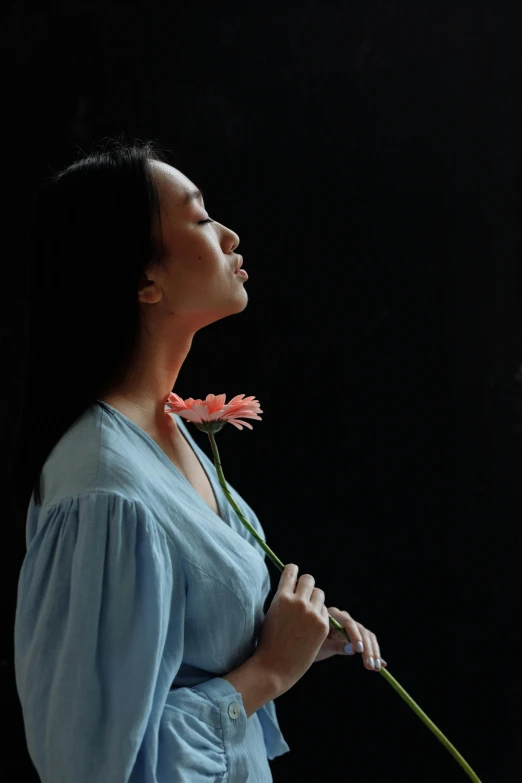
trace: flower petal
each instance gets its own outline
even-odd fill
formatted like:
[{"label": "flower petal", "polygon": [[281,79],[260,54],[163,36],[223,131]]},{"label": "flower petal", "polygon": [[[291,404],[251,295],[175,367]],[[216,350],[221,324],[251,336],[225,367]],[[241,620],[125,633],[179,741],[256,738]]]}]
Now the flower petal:
[{"label": "flower petal", "polygon": [[224,406],[226,399],[226,394],[220,394],[216,396],[216,404],[220,409]]},{"label": "flower petal", "polygon": [[228,405],[232,405],[236,403],[240,400],[246,395],[242,394],[239,394],[241,395],[238,395],[229,401]]},{"label": "flower petal", "polygon": [[191,422],[198,423],[202,423],[202,419],[196,412],[191,409],[187,409],[185,410],[177,412],[179,416],[184,418]]},{"label": "flower petal", "polygon": [[[227,419],[227,423],[231,423],[235,425],[235,426],[239,426],[239,424],[241,424],[251,429],[252,431],[253,427],[249,423],[235,419]],[[242,426],[238,428],[242,429]]]},{"label": "flower petal", "polygon": [[236,426],[240,431],[241,429],[242,431],[243,427],[239,425],[236,421],[232,420],[231,420],[226,423],[234,424],[232,425]]},{"label": "flower petal", "polygon": [[220,419],[223,415],[223,411],[224,410],[220,409],[210,414],[209,419],[209,420],[214,421]]},{"label": "flower petal", "polygon": [[209,412],[207,407],[206,404],[196,404],[193,406],[193,410],[200,415],[203,421],[209,421]]}]

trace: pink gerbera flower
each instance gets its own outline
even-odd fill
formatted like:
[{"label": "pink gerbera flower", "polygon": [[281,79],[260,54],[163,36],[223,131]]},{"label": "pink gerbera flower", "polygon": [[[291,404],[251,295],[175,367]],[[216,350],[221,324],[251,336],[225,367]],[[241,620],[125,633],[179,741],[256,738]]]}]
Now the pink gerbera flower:
[{"label": "pink gerbera flower", "polygon": [[260,408],[259,401],[253,396],[245,397],[244,393],[232,398],[228,404],[224,403],[227,395],[223,394],[218,395],[208,394],[205,400],[190,398],[184,400],[172,391],[168,396],[165,410],[179,415],[189,421],[193,422],[200,430],[208,432],[218,432],[227,423],[231,423],[242,431],[243,425],[253,430],[252,425],[240,419],[248,418],[258,420],[262,420],[258,414],[263,412]]}]

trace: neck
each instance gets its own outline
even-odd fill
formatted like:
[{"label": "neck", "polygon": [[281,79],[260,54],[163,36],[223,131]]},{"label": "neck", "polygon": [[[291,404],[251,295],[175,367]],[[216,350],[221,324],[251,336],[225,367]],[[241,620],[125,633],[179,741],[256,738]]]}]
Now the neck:
[{"label": "neck", "polygon": [[156,439],[167,441],[178,434],[178,428],[173,415],[165,413],[165,403],[177,380],[179,372],[192,344],[193,332],[177,323],[177,329],[170,321],[162,323],[148,323],[148,329],[141,334],[135,359],[123,383],[119,386],[110,390],[103,400],[121,412]]},{"label": "neck", "polygon": [[113,407],[136,424],[154,439],[161,442],[168,442],[180,434],[176,421],[173,415],[165,412],[165,402],[153,406],[149,400],[149,405],[145,404],[143,400],[137,399],[132,399],[126,395],[119,393],[110,393],[100,399]]}]

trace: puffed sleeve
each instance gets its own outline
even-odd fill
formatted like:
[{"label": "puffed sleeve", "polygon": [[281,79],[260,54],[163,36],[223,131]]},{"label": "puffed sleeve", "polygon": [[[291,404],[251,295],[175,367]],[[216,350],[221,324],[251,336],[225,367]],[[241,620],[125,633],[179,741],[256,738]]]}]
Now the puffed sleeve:
[{"label": "puffed sleeve", "polygon": [[249,777],[243,741],[246,729],[246,717],[241,696],[229,682],[217,676],[195,687],[169,690],[182,661],[187,580],[176,548],[166,532],[142,504],[113,493],[99,492],[62,500],[47,511],[29,544],[19,577],[15,627],[15,672],[29,754],[43,783],[197,783],[226,780],[232,783],[243,783]]}]

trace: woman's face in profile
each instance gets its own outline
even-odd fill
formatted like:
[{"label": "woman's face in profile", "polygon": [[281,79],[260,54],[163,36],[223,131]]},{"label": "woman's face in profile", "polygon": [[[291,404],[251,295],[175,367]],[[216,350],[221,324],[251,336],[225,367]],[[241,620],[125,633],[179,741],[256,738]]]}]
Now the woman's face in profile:
[{"label": "woman's face in profile", "polygon": [[164,254],[164,267],[146,272],[140,285],[140,301],[157,304],[154,315],[168,318],[173,316],[195,331],[205,325],[228,315],[240,312],[247,306],[248,298],[244,285],[245,278],[235,273],[241,257],[234,252],[239,243],[239,236],[207,213],[202,195],[191,181],[177,169],[160,161],[149,161],[154,176],[158,185],[160,197]]}]

